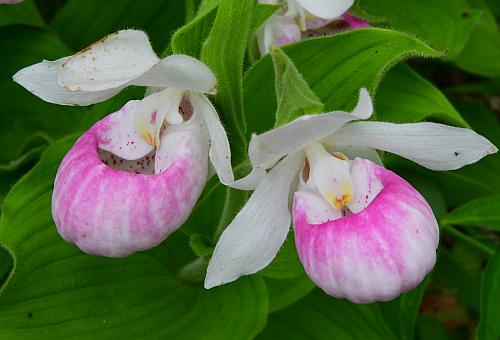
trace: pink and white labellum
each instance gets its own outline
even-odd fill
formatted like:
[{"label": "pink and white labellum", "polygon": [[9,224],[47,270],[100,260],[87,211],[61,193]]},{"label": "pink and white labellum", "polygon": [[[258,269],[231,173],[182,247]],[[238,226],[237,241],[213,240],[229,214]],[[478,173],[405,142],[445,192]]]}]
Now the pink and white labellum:
[{"label": "pink and white labellum", "polygon": [[205,287],[209,288],[233,281],[241,276],[255,273],[267,266],[274,258],[286,238],[292,220],[289,207],[290,193],[294,191],[292,208],[296,245],[301,262],[310,278],[329,295],[360,303],[389,300],[419,284],[434,265],[439,238],[438,224],[427,202],[413,187],[393,172],[383,168],[375,149],[387,151],[409,159],[427,168],[440,171],[458,169],[498,150],[488,140],[471,130],[432,123],[398,124],[375,122],[350,122],[356,120],[370,118],[373,104],[367,91],[362,88],[357,106],[351,113],[339,112],[303,116],[287,124],[252,138],[249,148],[250,161],[255,168],[272,168],[265,178],[261,181],[246,204],[220,237],[208,266]]},{"label": "pink and white labellum", "polygon": [[265,171],[257,170],[243,180],[235,181],[231,166],[229,142],[216,111],[204,93],[214,93],[216,84],[215,77],[209,68],[197,60],[187,56],[175,55],[160,59],[154,53],[146,36],[142,31],[124,30],[109,36],[72,56],[53,61],[45,61],[20,70],[13,79],[44,100],[65,105],[87,105],[108,99],[128,85],[154,86],[144,99],[130,101],[118,111],[105,117],[81,136],[63,160],[56,176],[52,204],[52,213],[58,230],[64,239],[74,244],[87,253],[112,257],[120,257],[155,246],[184,223],[202,191],[207,179],[208,158],[223,184],[244,189],[253,188]]},{"label": "pink and white labellum", "polygon": [[334,1],[328,0],[259,0],[260,3],[277,5],[284,4],[284,8],[279,10],[276,14],[272,15],[256,33],[257,42],[261,56],[269,51],[270,47],[274,45],[281,46],[302,40],[309,37],[314,36],[328,35],[337,33],[344,29],[340,24],[345,23],[348,29],[355,29],[368,27],[368,24],[362,20],[353,16],[347,12],[354,2],[353,0],[338,0]]}]

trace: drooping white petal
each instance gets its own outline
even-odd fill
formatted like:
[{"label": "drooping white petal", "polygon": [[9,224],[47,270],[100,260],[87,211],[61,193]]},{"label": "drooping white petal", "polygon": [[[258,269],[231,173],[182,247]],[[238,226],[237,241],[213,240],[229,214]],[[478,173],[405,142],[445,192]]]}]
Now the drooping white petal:
[{"label": "drooping white petal", "polygon": [[126,160],[136,160],[145,156],[153,150],[153,146],[140,136],[136,128],[134,117],[136,109],[141,102],[138,100],[133,100],[128,102],[118,111],[110,115],[103,120],[103,127],[99,137],[99,148],[103,150],[108,151],[117,156]]},{"label": "drooping white petal", "polygon": [[233,281],[244,275],[252,274],[264,268],[273,260],[285,239],[290,227],[291,218],[289,208],[289,195],[291,186],[295,182],[297,175],[303,164],[303,155],[299,153],[288,156],[277,165],[270,172],[259,185],[246,204],[223,233],[216,246],[208,267],[205,282],[205,288],[210,288]]},{"label": "drooping white petal", "polygon": [[309,176],[307,183],[311,183],[319,192],[323,196],[324,200],[330,204],[335,209],[340,210],[353,199],[353,186],[350,173],[349,161],[339,159],[325,150],[321,143],[316,142],[305,148],[305,152],[309,165]]},{"label": "drooping white petal", "polygon": [[210,147],[209,156],[212,164],[221,182],[226,185],[239,189],[246,190],[254,189],[260,181],[266,175],[265,169],[255,167],[249,175],[239,180],[235,181],[231,163],[231,152],[227,136],[215,109],[206,96],[193,92],[190,95],[190,100],[194,113],[200,115],[203,119],[210,138]]},{"label": "drooping white petal", "polygon": [[183,97],[185,90],[174,88],[168,88],[164,90],[150,95],[141,100],[136,109],[135,114],[135,123],[136,129],[142,137],[150,144],[156,147],[160,146],[160,134],[162,127],[165,122],[168,124],[179,124],[183,122],[183,118],[179,112],[179,107]]},{"label": "drooping white petal", "polygon": [[337,145],[348,145],[369,147],[390,152],[411,160],[423,166],[433,170],[453,170],[476,162],[487,155],[497,152],[497,148],[487,139],[470,129],[460,128],[434,123],[427,123],[399,124],[376,122],[354,122],[337,131],[330,141]]},{"label": "drooping white petal", "polygon": [[43,100],[51,103],[63,105],[88,105],[104,101],[112,97],[121,91],[122,87],[107,90],[92,92],[72,92],[60,86],[57,81],[58,70],[68,60],[68,56],[54,61],[44,61],[27,67],[20,70],[13,76],[13,80],[18,83],[29,91]]},{"label": "drooping white petal", "polygon": [[173,87],[201,92],[214,94],[216,91],[216,80],[215,76],[208,66],[194,58],[184,55],[171,55],[160,61],[149,70],[137,78],[132,80],[130,84],[134,85],[160,87]]},{"label": "drooping white petal", "polygon": [[151,46],[147,36],[144,32],[136,30],[122,30],[107,36],[99,41],[93,44],[69,58],[61,67],[57,78],[60,86],[65,87],[71,91],[99,91],[124,86],[128,83],[146,72],[159,62],[159,60]]},{"label": "drooping white petal", "polygon": [[262,167],[267,164],[271,164],[285,155],[301,150],[312,143],[330,136],[347,122],[358,119],[366,119],[370,117],[373,111],[371,99],[366,89],[361,89],[358,103],[355,109],[350,113],[339,111],[329,113],[313,115],[305,115],[287,124],[274,129],[260,135],[254,135],[249,146],[249,157],[254,167]]},{"label": "drooping white petal", "polygon": [[354,0],[297,0],[293,0],[300,4],[303,8],[312,14],[318,17],[325,19],[333,19],[339,17],[353,5]]}]

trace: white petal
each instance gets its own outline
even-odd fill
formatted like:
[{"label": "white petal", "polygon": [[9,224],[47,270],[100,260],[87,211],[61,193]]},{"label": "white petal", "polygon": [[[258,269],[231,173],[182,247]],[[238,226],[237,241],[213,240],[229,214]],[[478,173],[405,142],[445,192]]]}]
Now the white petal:
[{"label": "white petal", "polygon": [[390,152],[411,160],[423,166],[433,170],[453,170],[476,162],[487,155],[497,152],[497,148],[484,137],[469,129],[453,127],[435,123],[427,123],[399,124],[376,122],[355,122],[344,127],[335,133],[331,140],[336,145],[348,145],[369,147]]},{"label": "white petal", "polygon": [[196,59],[185,55],[172,55],[162,60],[148,71],[136,79],[132,80],[131,84],[135,85],[159,87],[173,87],[201,92],[214,94],[216,91],[216,79],[209,67]]},{"label": "white petal", "polygon": [[295,182],[298,173],[303,164],[303,155],[299,153],[287,157],[274,168],[270,172],[259,185],[246,204],[223,233],[216,246],[208,267],[205,282],[205,288],[210,288],[236,280],[241,276],[255,273],[267,266],[274,258],[285,240],[290,227],[291,218],[289,208],[289,197],[291,185]]},{"label": "white petal", "polygon": [[145,139],[140,136],[137,131],[134,118],[136,109],[140,102],[139,100],[133,100],[128,102],[118,111],[109,115],[104,122],[106,127],[100,134],[99,148],[112,153],[117,156],[126,160],[135,160],[143,157],[153,150],[153,146],[147,143]]},{"label": "white petal", "polygon": [[116,94],[121,91],[122,87],[107,90],[92,92],[71,92],[60,86],[57,81],[58,72],[62,64],[68,60],[68,56],[54,61],[44,61],[22,69],[13,76],[13,80],[18,83],[29,91],[43,100],[52,103],[63,105],[88,105],[104,101],[112,97]]},{"label": "white petal", "polygon": [[254,167],[261,167],[274,162],[285,155],[301,150],[314,142],[330,136],[338,129],[348,122],[352,120],[369,118],[373,111],[371,99],[366,89],[361,89],[358,103],[355,109],[350,113],[339,111],[329,113],[313,115],[305,115],[287,124],[257,136],[253,136],[249,146],[249,153],[250,159]]},{"label": "white petal", "polygon": [[123,30],[109,35],[69,58],[62,66],[58,75],[58,81],[60,85],[72,91],[97,91],[124,86],[134,79],[140,76],[150,69],[159,62],[159,58],[157,57],[150,44],[147,36],[144,32],[136,30]]},{"label": "white petal", "polygon": [[190,100],[194,113],[200,115],[203,119],[207,129],[210,139],[210,147],[209,156],[212,164],[221,182],[226,185],[239,189],[246,190],[254,189],[266,173],[264,169],[254,168],[250,174],[244,178],[235,181],[231,163],[231,152],[230,147],[226,133],[222,125],[215,109],[206,96],[198,93],[190,93]]},{"label": "white petal", "polygon": [[293,0],[298,2],[302,7],[312,14],[318,17],[325,19],[332,19],[336,18],[340,16],[350,8],[353,4],[355,0]]},{"label": "white petal", "polygon": [[165,122],[169,124],[179,124],[183,122],[183,118],[179,112],[179,107],[185,91],[174,88],[167,88],[167,89],[150,95],[141,100],[135,111],[135,123],[136,129],[139,133],[147,142],[156,147],[160,146],[160,134],[162,127]]}]

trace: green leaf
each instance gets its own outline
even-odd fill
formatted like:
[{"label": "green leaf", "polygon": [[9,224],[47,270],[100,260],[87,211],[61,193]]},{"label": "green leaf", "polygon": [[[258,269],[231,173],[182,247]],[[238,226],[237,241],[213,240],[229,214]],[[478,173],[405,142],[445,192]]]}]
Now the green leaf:
[{"label": "green leaf", "polygon": [[466,71],[476,74],[488,77],[500,77],[500,47],[500,32],[498,25],[494,16],[486,5],[480,1],[470,1],[475,5],[482,10],[482,14],[481,19],[474,29],[467,44],[461,53],[456,59],[455,64]]},{"label": "green leaf", "polygon": [[45,24],[37,8],[32,0],[27,0],[25,2],[13,5],[0,5],[0,27],[9,25],[18,24],[28,25],[41,27],[45,25]]},{"label": "green leaf", "polygon": [[417,1],[409,0],[359,0],[358,6],[371,17],[376,17],[380,20],[389,23],[392,28],[414,34],[425,41],[438,50],[448,52],[447,58],[454,59],[464,47],[469,37],[474,26],[477,22],[480,16],[479,11],[471,10],[468,5],[466,0],[421,0]]},{"label": "green leaf", "polygon": [[42,153],[47,146],[48,143],[45,139],[42,144],[28,150],[29,151],[24,152],[22,156],[17,159],[12,161],[5,165],[0,165],[0,206],[3,201],[3,199],[10,189],[13,184],[23,175],[31,169],[38,161]]},{"label": "green leaf", "polygon": [[176,279],[175,272],[194,259],[194,255],[189,253],[188,241],[184,234],[178,232],[170,236],[166,242],[152,250],[121,259],[113,259],[86,255],[74,246],[67,243],[58,235],[52,221],[50,205],[53,182],[56,170],[63,156],[74,141],[74,136],[56,143],[49,147],[38,165],[14,187],[5,200],[5,207],[0,224],[0,243],[13,254],[15,267],[0,293],[0,338],[11,339],[52,339],[56,338],[101,339],[125,338],[148,339],[168,338],[183,339],[245,339],[253,337],[264,325],[267,311],[267,297],[265,285],[259,277],[243,278],[234,283],[209,290],[203,289],[199,283],[185,284]]},{"label": "green leaf", "polygon": [[157,52],[161,52],[168,43],[172,32],[184,23],[185,13],[185,5],[183,1],[148,0],[147,3],[133,0],[109,0],[105,1],[93,0],[69,0],[66,4],[57,14],[52,23],[61,36],[63,41],[74,50],[79,50],[100,39],[106,35],[127,28],[143,29],[147,32],[154,48]]},{"label": "green leaf", "polygon": [[83,116],[83,109],[79,107],[60,106],[44,102],[13,81],[12,76],[20,69],[45,59],[57,59],[70,53],[57,36],[48,30],[24,26],[9,26],[0,28],[0,43],[2,47],[10,52],[2,54],[2,66],[0,70],[0,100],[2,104],[0,111],[0,117],[2,121],[0,125],[0,143],[2,147],[0,153],[0,164],[5,164],[22,156],[22,151],[29,151],[26,147],[34,137],[41,136],[50,141],[72,133],[76,131]]},{"label": "green leaf", "polygon": [[302,264],[298,256],[293,235],[293,232],[289,232],[289,234],[286,239],[272,263],[260,272],[264,276],[277,279],[294,278],[305,274]]},{"label": "green leaf", "polygon": [[432,118],[463,127],[468,127],[467,123],[455,109],[441,92],[431,83],[422,77],[416,72],[406,65],[398,65],[392,69],[386,74],[381,83],[376,96],[377,118],[384,121],[388,121],[400,123],[407,122],[418,122],[428,118]]},{"label": "green leaf", "polygon": [[[325,111],[342,110],[351,110],[357,102],[360,88],[365,86],[373,95],[384,73],[393,65],[402,59],[415,56],[437,57],[441,55],[422,42],[403,33],[381,29],[361,29],[332,36],[305,40],[283,48],[284,52],[289,56],[312,90],[325,105]],[[274,85],[273,67],[271,57],[267,55],[256,63],[247,73],[244,80],[244,99],[247,124],[249,133],[261,133],[272,128],[275,122],[276,103]]]},{"label": "green leaf", "polygon": [[215,7],[205,13],[204,15],[198,16],[189,23],[178,30],[175,33],[172,37],[171,46],[173,53],[178,54],[185,54],[196,58],[200,58],[202,45],[208,36],[210,32],[217,13],[217,7]]},{"label": "green leaf", "polygon": [[210,34],[204,44],[201,56],[202,61],[208,65],[216,75],[217,81],[217,91],[216,102],[221,109],[219,113],[226,124],[229,134],[233,141],[233,159],[237,162],[243,158],[246,153],[245,144],[245,123],[243,114],[242,91],[242,67],[252,20],[255,1],[251,0],[234,1],[230,0],[221,0],[215,21]]},{"label": "green leaf", "polygon": [[500,336],[500,323],[498,322],[500,319],[500,253],[498,253],[492,257],[489,262],[483,279],[481,303],[481,308],[480,321],[477,330],[477,336],[478,340],[497,340]]},{"label": "green leaf", "polygon": [[402,294],[397,298],[388,302],[380,303],[380,307],[385,320],[391,327],[395,335],[397,335],[398,339],[405,340],[410,340],[414,339],[415,329],[421,302],[426,288],[429,281],[428,277],[419,286],[412,290]]},{"label": "green leaf", "polygon": [[317,290],[316,290],[297,303],[270,315],[266,328],[256,339],[260,340],[269,339],[292,339],[296,340],[305,339],[368,339],[372,340],[381,339],[385,340],[396,339],[385,324],[377,304],[367,305],[357,305],[344,300],[335,299]]},{"label": "green leaf", "polygon": [[264,278],[267,287],[269,299],[269,312],[272,313],[284,308],[295,303],[309,293],[317,286],[310,280],[308,276],[304,273],[303,275],[290,279],[274,279],[267,277]]},{"label": "green leaf", "polygon": [[449,338],[443,325],[438,319],[427,316],[423,316],[418,319],[417,325],[417,329],[418,339],[446,340],[450,339]]},{"label": "green leaf", "polygon": [[275,91],[277,99],[276,124],[274,125],[279,126],[285,124],[305,114],[319,113],[323,111],[324,105],[310,88],[293,63],[281,49],[274,47],[271,52],[275,75]]},{"label": "green leaf", "polygon": [[257,3],[256,7],[255,8],[255,13],[253,19],[251,32],[253,33],[270,17],[279,9],[283,6],[281,5],[261,3]]},{"label": "green leaf", "polygon": [[443,219],[443,223],[447,224],[465,226],[479,226],[495,230],[500,231],[500,196],[490,196],[488,197],[480,198],[469,202],[457,208],[450,213]]}]

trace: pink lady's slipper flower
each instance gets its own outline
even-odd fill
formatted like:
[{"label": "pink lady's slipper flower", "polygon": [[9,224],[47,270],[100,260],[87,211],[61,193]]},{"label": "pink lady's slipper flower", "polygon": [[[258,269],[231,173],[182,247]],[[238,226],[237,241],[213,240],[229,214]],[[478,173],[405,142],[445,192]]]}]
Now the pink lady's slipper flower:
[{"label": "pink lady's slipper flower", "polygon": [[299,41],[306,37],[334,32],[335,31],[326,27],[333,22],[342,21],[346,23],[349,28],[354,29],[368,27],[368,24],[362,20],[351,15],[347,11],[353,4],[355,0],[261,0],[258,2],[268,4],[281,4],[286,2],[286,7],[270,17],[265,23],[257,32],[257,41],[260,53],[263,55],[269,51],[270,47],[274,45],[281,46]]},{"label": "pink lady's slipper flower", "polygon": [[290,192],[294,190],[292,210],[297,251],[307,273],[314,282],[328,294],[360,303],[392,299],[404,291],[414,288],[434,266],[439,237],[438,225],[430,207],[422,196],[410,185],[394,173],[381,166],[375,149],[384,150],[404,157],[432,170],[453,170],[472,163],[498,150],[488,140],[471,130],[433,123],[397,124],[377,122],[349,122],[353,120],[370,118],[372,111],[372,103],[367,91],[362,88],[357,106],[352,113],[338,112],[303,116],[285,125],[252,138],[249,149],[249,155],[254,167],[268,168],[277,163],[259,185],[246,204],[220,237],[207,271],[204,287],[209,288],[233,281],[241,276],[258,272],[271,262],[286,238],[291,220],[289,205]]},{"label": "pink lady's slipper flower", "polygon": [[182,55],[173,55],[159,60],[143,31],[125,30],[109,36],[72,56],[53,61],[44,61],[21,70],[14,76],[14,80],[45,101],[66,105],[87,105],[108,99],[129,85],[152,86],[156,91],[143,99],[130,101],[118,111],[107,116],[82,135],[62,161],[56,177],[52,202],[52,212],[57,229],[64,239],[74,244],[87,253],[112,257],[119,257],[150,248],[158,244],[185,222],[207,181],[208,156],[221,181],[238,188],[252,188],[253,175],[243,181],[235,182],[231,166],[229,143],[216,111],[204,93],[215,93],[216,80],[210,69],[195,59]]}]

